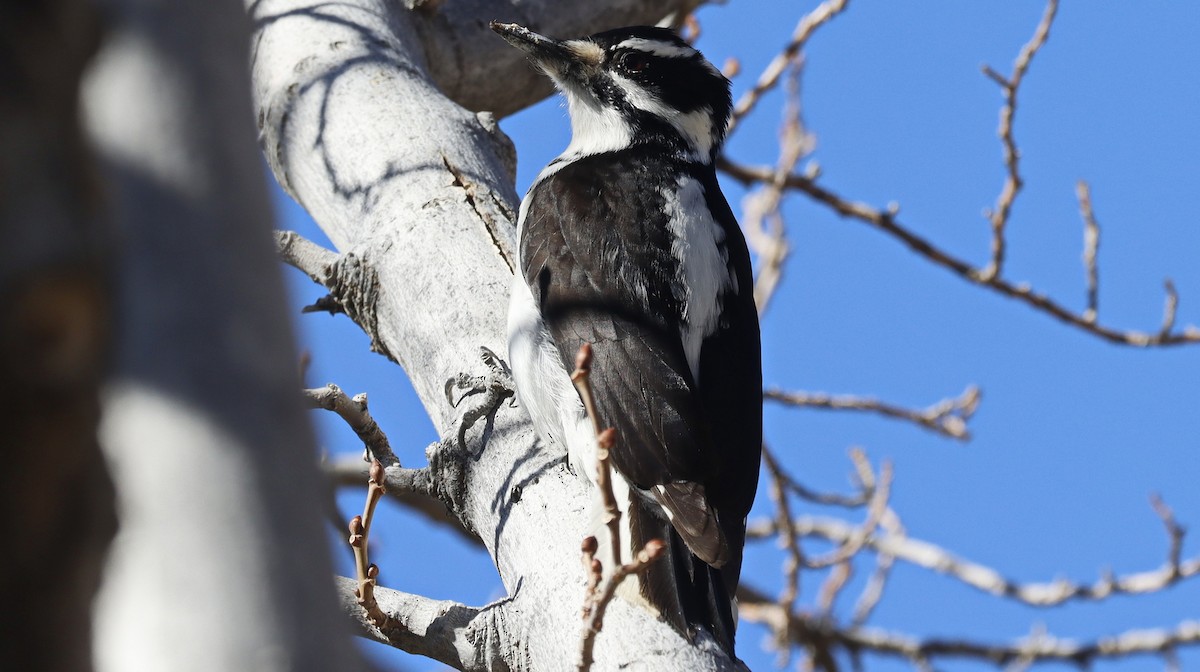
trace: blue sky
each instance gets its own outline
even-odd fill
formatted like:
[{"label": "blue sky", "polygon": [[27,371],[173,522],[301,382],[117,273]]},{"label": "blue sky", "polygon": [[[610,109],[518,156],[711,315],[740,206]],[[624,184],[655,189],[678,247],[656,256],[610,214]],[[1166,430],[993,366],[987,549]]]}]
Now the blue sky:
[{"label": "blue sky", "polygon": [[[1200,524],[1200,345],[1149,351],[1111,345],[931,266],[885,235],[793,195],[784,209],[792,248],[783,287],[763,322],[766,384],[799,390],[868,395],[919,408],[978,384],[985,396],[964,445],[895,421],[870,416],[767,407],[766,438],[800,481],[825,490],[848,489],[848,446],[862,446],[875,463],[889,458],[897,471],[891,503],[910,533],[1022,581],[1095,581],[1107,567],[1120,574],[1157,568],[1165,559],[1166,537],[1147,497],[1159,491],[1183,524]],[[1083,308],[1082,226],[1074,193],[1076,180],[1089,180],[1100,227],[1100,320],[1115,327],[1155,330],[1162,316],[1163,278],[1173,278],[1180,295],[1179,323],[1200,324],[1200,235],[1194,202],[1200,193],[1200,4],[1066,2],[1021,91],[1015,129],[1026,185],[1011,216],[1006,277],[1027,282],[1072,308]],[[877,206],[898,202],[903,223],[950,252],[983,265],[990,232],[982,211],[994,203],[1005,175],[996,129],[1001,91],[979,72],[984,63],[1007,75],[1018,50],[1031,36],[1045,5],[1029,0],[969,2],[857,2],[811,41],[803,84],[804,111],[827,188]],[[1038,623],[1057,636],[1083,639],[1200,618],[1200,580],[1157,595],[1039,610],[991,597],[924,570],[898,566],[872,624],[917,635],[1005,641],[1026,635]],[[308,383],[336,382],[352,393],[368,392],[373,411],[406,465],[421,465],[434,432],[399,368],[368,351],[368,341],[345,317],[298,316],[302,344],[315,355]],[[385,585],[477,605],[500,596],[500,582],[487,556],[389,504],[374,536]],[[746,91],[813,2],[743,0],[702,10],[700,47],[717,65],[735,55],[743,64],[733,95]],[[567,143],[569,128],[562,104],[552,99],[501,123],[519,148],[518,191]],[[750,164],[774,163],[782,97],[772,93],[730,142],[729,156]],[[749,551],[746,581],[774,593],[781,586],[781,552],[769,543]],[[739,654],[755,669],[769,669],[775,659],[759,627],[739,632]],[[359,452],[353,433],[331,417],[317,416],[322,443],[331,452]],[[299,207],[279,196],[280,226],[319,237]],[[289,270],[296,306],[310,302],[322,292]],[[439,669],[431,661],[382,652],[396,669]],[[1157,659],[1098,664],[1098,670],[1160,669]],[[800,605],[811,605],[821,576],[806,573]],[[726,194],[737,212],[745,191],[725,179]],[[869,658],[870,670],[908,669],[906,664]],[[1184,669],[1200,666],[1200,647],[1181,654]],[[951,659],[940,670],[993,669]],[[861,575],[843,597],[843,615],[852,607]],[[347,512],[361,509],[360,496],[341,497]],[[799,513],[837,515],[805,504],[793,504]],[[1200,541],[1188,539],[1183,554],[1200,555]],[[770,511],[763,489],[758,510]]]}]

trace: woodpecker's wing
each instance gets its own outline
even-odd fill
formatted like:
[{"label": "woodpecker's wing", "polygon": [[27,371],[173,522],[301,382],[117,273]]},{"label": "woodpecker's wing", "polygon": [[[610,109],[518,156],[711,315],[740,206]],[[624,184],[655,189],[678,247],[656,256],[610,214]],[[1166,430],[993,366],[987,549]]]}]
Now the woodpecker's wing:
[{"label": "woodpecker's wing", "polygon": [[520,243],[521,269],[568,371],[582,342],[592,344],[595,362],[591,378],[602,426],[612,426],[618,434],[611,458],[614,468],[666,510],[676,530],[696,555],[713,566],[722,566],[731,555],[705,484],[720,478],[721,459],[713,442],[709,416],[718,409],[706,408],[692,378],[679,331],[687,293],[680,287],[663,193],[648,186],[662,183],[662,175],[671,172],[665,163],[630,150],[578,159],[536,184],[530,193]]}]

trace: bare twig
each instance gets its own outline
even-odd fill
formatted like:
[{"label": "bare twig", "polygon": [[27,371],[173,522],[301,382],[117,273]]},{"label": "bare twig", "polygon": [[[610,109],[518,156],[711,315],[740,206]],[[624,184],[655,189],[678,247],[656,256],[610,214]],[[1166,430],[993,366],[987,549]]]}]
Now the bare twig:
[{"label": "bare twig", "polygon": [[387,466],[399,466],[399,461],[392,450],[386,435],[371,416],[368,410],[366,393],[360,393],[352,398],[345,394],[337,385],[331,383],[322,388],[308,389],[303,391],[304,396],[313,408],[320,408],[337,413],[351,428],[362,441],[369,455]]},{"label": "bare twig", "polygon": [[[793,173],[785,181],[786,187],[798,190],[842,216],[859,220],[896,238],[916,254],[974,284],[988,288],[1002,295],[1016,300],[1074,327],[1113,343],[1138,347],[1158,347],[1200,343],[1200,328],[1189,326],[1180,331],[1173,331],[1174,321],[1170,322],[1170,329],[1153,333],[1131,330],[1121,330],[1088,321],[1082,314],[1076,313],[1044,295],[1036,292],[1025,283],[1013,283],[998,277],[985,280],[983,271],[939,248],[899,223],[894,210],[880,210],[861,202],[848,200],[827,188],[817,185],[814,178]],[[737,164],[721,156],[717,161],[718,168],[743,184],[768,183],[775,178],[775,169],[765,166],[748,166]]]},{"label": "bare twig", "polygon": [[[1005,665],[1018,661],[1033,663],[1056,661],[1066,662],[1085,668],[1097,661],[1140,655],[1166,656],[1180,647],[1200,645],[1200,621],[1184,621],[1170,629],[1133,630],[1088,642],[1059,639],[1041,632],[1008,644],[991,644],[963,639],[924,638],[877,628],[839,628],[827,619],[795,614],[789,634],[790,641],[803,646],[836,646],[854,657],[865,652],[906,658],[920,669],[929,669],[929,662],[936,658],[964,658]],[[744,585],[738,589],[739,615],[747,621],[764,623],[773,628],[784,621],[779,605],[763,593]]]},{"label": "bare twig", "polygon": [[[934,544],[892,532],[870,535],[864,542],[864,546],[877,552],[894,556],[898,559],[954,578],[967,585],[989,594],[1009,598],[1034,607],[1052,607],[1071,601],[1098,601],[1120,594],[1143,594],[1157,592],[1177,583],[1200,575],[1200,557],[1168,562],[1158,569],[1121,576],[1106,573],[1093,584],[1079,584],[1063,579],[1050,582],[1021,584],[1006,578],[994,569],[959,557]],[[848,543],[859,528],[845,521],[819,517],[799,517],[792,522],[793,534],[800,538],[816,537],[840,544]],[[747,532],[747,540],[772,538],[777,532],[777,520],[762,520],[749,524]],[[1172,535],[1172,550],[1177,543]]]},{"label": "bare twig", "polygon": [[853,574],[853,564],[848,559],[835,563],[819,588],[816,603],[819,611],[827,617],[832,616],[836,599],[843,589]]},{"label": "bare twig", "polygon": [[621,551],[619,517],[620,513],[612,486],[609,458],[616,432],[611,428],[602,430],[589,379],[592,360],[592,350],[590,344],[584,342],[577,353],[575,369],[571,375],[571,379],[580,395],[586,412],[591,421],[596,439],[597,474],[595,484],[600,495],[604,513],[603,521],[609,530],[612,562],[616,565],[621,563]]},{"label": "bare twig", "polygon": [[788,86],[788,95],[783,123],[780,133],[780,151],[773,180],[745,199],[742,221],[748,244],[758,257],[759,269],[755,280],[754,295],[759,314],[764,313],[782,278],[783,267],[790,251],[786,238],[786,229],[781,207],[784,194],[784,182],[800,160],[812,152],[816,140],[806,131],[801,113],[800,92],[800,76],[802,72],[802,60],[797,55]]},{"label": "bare twig", "polygon": [[1005,256],[1005,230],[1013,203],[1023,184],[1019,171],[1020,153],[1013,136],[1013,122],[1016,110],[1017,94],[1021,83],[1034,57],[1048,39],[1050,29],[1057,11],[1058,0],[1049,0],[1046,9],[1033,37],[1021,50],[1016,60],[1012,76],[1005,78],[989,66],[983,66],[983,72],[1000,86],[1004,95],[1005,103],[1000,112],[1000,121],[998,133],[1002,142],[1007,176],[996,205],[990,214],[992,229],[991,261],[982,273],[982,279],[987,282],[1000,276]]},{"label": "bare twig", "polygon": [[[858,627],[866,623],[874,609],[881,600],[891,569],[894,565],[895,556],[879,550],[876,554],[876,566],[863,589],[856,604],[850,623],[852,627]],[[906,534],[899,517],[889,508],[880,519],[880,526],[888,534],[895,536],[905,536]]]},{"label": "bare twig", "polygon": [[599,590],[593,590],[594,601],[590,609],[584,608],[587,614],[581,639],[580,657],[577,666],[578,672],[587,672],[593,663],[595,639],[603,625],[603,620],[608,604],[612,601],[618,587],[628,576],[643,572],[663,555],[666,547],[663,541],[651,538],[634,556],[631,562],[618,565],[611,576],[601,584]]},{"label": "bare twig", "polygon": [[598,549],[598,542],[595,536],[588,535],[581,544],[581,551],[584,569],[587,580],[584,596],[582,612],[582,617],[585,622],[589,620],[598,599],[598,589],[603,577],[603,569],[601,561],[595,557]]},{"label": "bare twig", "polygon": [[[1159,333],[1159,338],[1166,338],[1170,337],[1175,324],[1177,310],[1179,302],[1179,298],[1173,281],[1168,277],[1164,282],[1164,287],[1166,295],[1164,303],[1164,314],[1162,324]],[[1184,333],[1196,336],[1200,336],[1194,327],[1188,327]]]},{"label": "bare twig", "polygon": [[1083,259],[1087,289],[1087,306],[1081,317],[1089,322],[1095,322],[1098,317],[1098,277],[1097,258],[1100,234],[1099,228],[1092,206],[1089,185],[1081,179],[1077,183],[1076,192],[1080,207],[1081,216],[1084,222],[1084,244]]},{"label": "bare twig", "polygon": [[339,254],[316,244],[293,231],[275,231],[277,253],[284,262],[303,272],[312,280],[325,287],[330,271],[337,262]]},{"label": "bare twig", "polygon": [[[1190,325],[1179,332],[1174,331],[1174,293],[1168,290],[1167,318],[1157,333],[1118,329],[1101,325],[1088,310],[1078,313],[1033,290],[1025,283],[1014,283],[1003,279],[1001,272],[1005,254],[1004,232],[1021,180],[1018,168],[1019,151],[1012,137],[1012,118],[1016,108],[1016,93],[1033,57],[1046,41],[1057,7],[1057,0],[1050,0],[1032,40],[1023,47],[1016,61],[1012,77],[1006,78],[986,66],[984,72],[1003,88],[1006,102],[1001,114],[1001,136],[1005,149],[1007,175],[1005,185],[995,207],[989,216],[992,223],[992,253],[987,267],[979,268],[939,248],[901,224],[895,206],[880,210],[864,203],[849,200],[829,189],[816,184],[817,175],[790,174],[783,181],[784,187],[798,190],[842,216],[857,219],[891,235],[923,258],[950,271],[968,281],[1019,301],[1074,327],[1113,343],[1141,347],[1165,346],[1200,343],[1200,329]],[[723,156],[718,158],[718,168],[744,185],[780,183],[775,167],[740,165]],[[750,110],[764,91],[774,86],[787,62],[781,53],[760,79],[760,85],[739,100],[738,119]],[[830,3],[825,3],[809,16],[819,15]]]},{"label": "bare twig", "polygon": [[[438,497],[429,468],[412,469],[395,466],[385,467],[384,475],[385,493],[392,500],[421,515],[431,522],[445,526],[457,534],[470,545],[482,546],[482,542],[476,534],[464,527],[462,522],[448,510],[447,505]],[[322,469],[335,485],[345,487],[360,487],[368,478],[369,466],[356,456],[323,461]]]},{"label": "bare twig", "polygon": [[315,300],[313,304],[308,305],[301,308],[301,312],[305,314],[317,312],[326,312],[333,315],[346,313],[345,309],[339,301],[330,293]]},{"label": "bare twig", "polygon": [[850,457],[855,467],[858,479],[859,492],[852,495],[844,495],[836,493],[824,493],[813,490],[796,481],[782,466],[774,456],[769,446],[763,445],[764,461],[769,459],[773,464],[773,471],[787,489],[800,498],[812,503],[824,506],[836,506],[846,508],[858,508],[864,506],[870,501],[875,489],[873,474],[864,453],[858,448],[851,448]]},{"label": "bare twig", "polygon": [[886,460],[881,468],[877,486],[873,487],[866,517],[862,524],[856,527],[854,532],[836,548],[825,555],[809,559],[806,564],[807,568],[817,569],[846,562],[860,551],[872,535],[887,512],[893,473],[892,464]]},{"label": "bare twig", "polygon": [[438,600],[377,586],[373,591],[380,609],[387,613],[401,627],[385,633],[378,628],[359,605],[357,596],[358,584],[354,578],[335,577],[336,590],[341,607],[354,623],[359,635],[405,651],[441,662],[453,669],[477,672],[488,669],[490,661],[480,639],[472,635],[496,623],[497,611],[501,613],[507,608],[504,601],[496,602],[481,609],[450,601]]},{"label": "bare twig", "polygon": [[910,421],[944,436],[966,441],[971,438],[966,424],[977,410],[981,395],[979,388],[971,385],[957,398],[943,400],[924,409],[909,409],[870,398],[842,395],[830,395],[821,393],[787,392],[776,389],[764,390],[764,398],[791,406],[802,407],[873,412],[892,418]]},{"label": "bare twig", "polygon": [[778,544],[786,553],[783,566],[784,584],[778,599],[778,603],[785,617],[774,633],[780,654],[779,667],[787,666],[790,656],[790,648],[787,644],[787,635],[791,627],[790,619],[799,592],[800,570],[805,564],[802,550],[798,539],[789,523],[793,518],[787,494],[787,478],[778,462],[768,448],[764,445],[761,458],[770,478],[769,492],[776,511],[779,535]]},{"label": "bare twig", "polygon": [[1161,498],[1158,494],[1154,493],[1150,498],[1151,505],[1155,512],[1163,523],[1169,541],[1167,562],[1165,568],[1170,581],[1179,580],[1181,571],[1182,551],[1183,541],[1187,530],[1177,522],[1171,509]]},{"label": "bare twig", "polygon": [[371,623],[385,634],[402,628],[401,624],[393,619],[380,608],[375,598],[374,591],[377,584],[378,569],[376,565],[369,563],[368,552],[369,534],[376,506],[384,491],[384,468],[377,458],[371,464],[367,495],[363,514],[352,519],[349,525],[349,544],[353,548],[357,582],[356,597]]},{"label": "bare twig", "polygon": [[752,89],[741,96],[734,107],[726,134],[731,134],[743,118],[751,112],[763,95],[775,87],[789,65],[800,53],[814,32],[844,10],[848,4],[847,0],[826,0],[799,21],[790,40],[765,68]]}]

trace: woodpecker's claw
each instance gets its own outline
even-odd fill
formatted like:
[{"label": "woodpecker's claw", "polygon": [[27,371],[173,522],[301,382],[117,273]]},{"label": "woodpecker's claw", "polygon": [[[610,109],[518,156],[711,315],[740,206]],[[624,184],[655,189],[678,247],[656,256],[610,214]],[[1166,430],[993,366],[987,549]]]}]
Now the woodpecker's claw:
[{"label": "woodpecker's claw", "polygon": [[[447,401],[453,408],[457,408],[468,396],[484,393],[489,395],[488,399],[498,395],[501,402],[504,398],[513,397],[515,402],[515,386],[510,368],[505,361],[487,347],[480,347],[480,356],[483,363],[489,368],[489,373],[482,375],[472,375],[464,372],[447,381],[444,388]],[[463,390],[462,396],[455,400],[454,395],[455,390]]]},{"label": "woodpecker's claw", "polygon": [[[488,373],[481,375],[472,375],[464,372],[446,382],[445,391],[448,403],[457,409],[467,397],[483,394],[483,398],[474,407],[464,410],[461,415],[457,435],[459,447],[465,450],[466,444],[466,433],[480,419],[494,417],[504,400],[510,400],[510,407],[515,403],[515,389],[510,368],[501,358],[488,348],[480,347],[481,360],[489,368]],[[463,394],[456,401],[454,397],[455,390],[462,390]]]}]

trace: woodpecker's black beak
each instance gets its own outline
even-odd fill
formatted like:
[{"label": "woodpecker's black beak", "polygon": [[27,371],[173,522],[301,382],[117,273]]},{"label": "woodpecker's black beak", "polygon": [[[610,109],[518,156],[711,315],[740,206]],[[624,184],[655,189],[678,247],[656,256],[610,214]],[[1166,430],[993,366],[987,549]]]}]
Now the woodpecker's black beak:
[{"label": "woodpecker's black beak", "polygon": [[[598,64],[602,53],[595,45],[587,41],[575,40],[560,41],[539,34],[517,24],[492,21],[489,26],[509,43],[527,53],[547,74],[556,79],[576,79],[581,73],[581,68]],[[565,77],[569,73],[576,75],[575,77]]]},{"label": "woodpecker's black beak", "polygon": [[492,29],[512,45],[539,59],[547,57],[567,58],[567,51],[560,42],[534,32],[518,24],[493,21],[489,24]]}]

